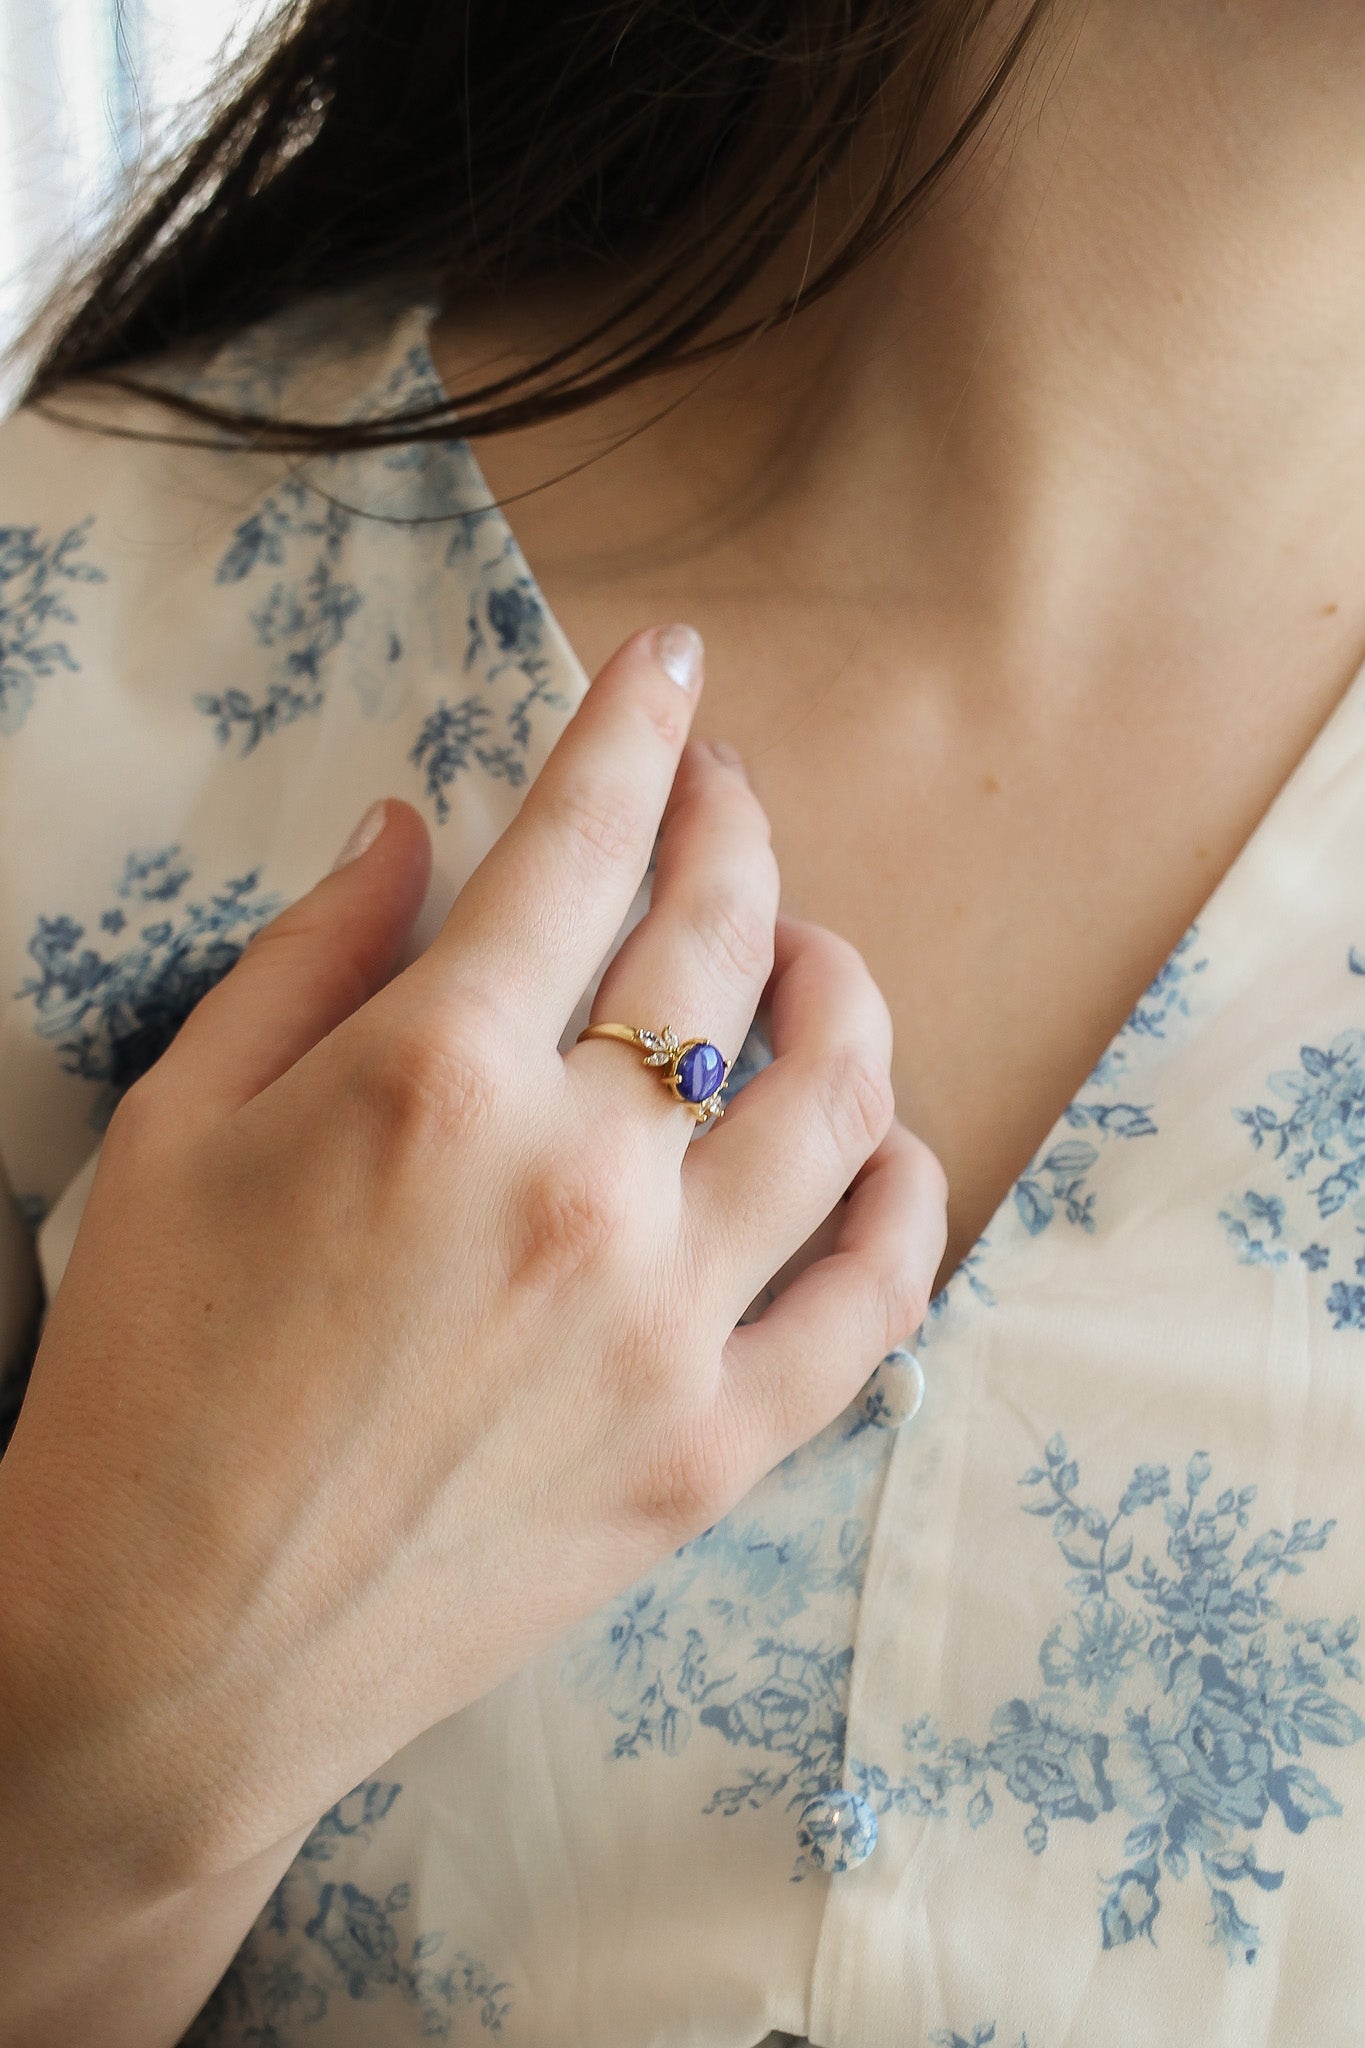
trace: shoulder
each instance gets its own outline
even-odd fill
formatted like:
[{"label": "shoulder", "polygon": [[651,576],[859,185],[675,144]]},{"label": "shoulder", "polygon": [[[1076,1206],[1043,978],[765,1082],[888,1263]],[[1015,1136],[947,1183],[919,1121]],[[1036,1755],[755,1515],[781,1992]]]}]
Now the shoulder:
[{"label": "shoulder", "polygon": [[[15,734],[28,719],[43,684],[83,667],[91,671],[163,613],[181,635],[219,602],[220,585],[235,580],[244,535],[260,508],[283,489],[302,495],[299,457],[258,452],[166,405],[94,378],[74,383],[0,421],[0,736]],[[439,394],[425,340],[432,308],[413,297],[371,287],[305,300],[227,337],[137,363],[132,372],[140,382],[238,413],[332,420],[409,410]],[[395,459],[394,450],[327,460],[321,482],[353,505],[400,515],[437,492],[452,511],[484,502],[480,478],[461,443],[449,443],[438,460]]]},{"label": "shoulder", "polygon": [[[345,420],[420,402],[424,392],[409,393],[431,361],[424,345],[433,307],[412,295],[372,286],[312,296],[217,338],[190,343],[128,365],[128,378],[151,392],[172,394],[252,417]],[[48,522],[109,490],[139,492],[190,486],[201,476],[256,467],[279,471],[281,457],[254,455],[232,434],[96,375],[16,410],[0,424],[0,525],[28,516]]]}]

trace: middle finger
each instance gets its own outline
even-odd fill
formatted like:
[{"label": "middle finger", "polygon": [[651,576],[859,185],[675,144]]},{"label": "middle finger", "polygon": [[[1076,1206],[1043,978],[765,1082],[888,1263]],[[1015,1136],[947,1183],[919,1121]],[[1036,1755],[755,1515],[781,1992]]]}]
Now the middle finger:
[{"label": "middle finger", "polygon": [[[706,1039],[717,1046],[729,1065],[743,1041],[772,968],[780,882],[767,819],[736,758],[694,741],[685,751],[664,818],[658,846],[649,911],[627,937],[605,972],[592,1005],[592,1022],[610,1021],[657,1030],[670,1025],[679,1040]],[[571,1067],[620,1060],[620,1048],[595,1040],[580,1044],[567,1055]],[[656,1091],[661,1110],[671,1110],[682,1140],[692,1135],[693,1123],[647,1070],[639,1086]]]}]

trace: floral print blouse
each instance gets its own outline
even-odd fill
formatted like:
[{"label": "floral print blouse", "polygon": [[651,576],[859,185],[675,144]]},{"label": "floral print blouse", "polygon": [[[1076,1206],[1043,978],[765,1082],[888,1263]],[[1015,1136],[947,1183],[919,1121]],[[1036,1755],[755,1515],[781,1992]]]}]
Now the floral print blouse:
[{"label": "floral print blouse", "polygon": [[[493,2038],[511,2048],[750,2048],[774,2031],[837,2048],[1349,2048],[1365,2038],[1365,1696],[1356,1618],[1365,1600],[1365,677],[1358,680],[931,1311],[912,1354],[894,1353],[844,1415],[709,1530],[486,1700],[431,1730],[321,1817],[188,2039],[213,2048],[372,2048]],[[302,461],[98,434],[78,419],[165,428],[137,399],[82,392],[0,429],[0,1249],[0,1349],[11,1416],[47,1297],[59,1281],[110,1109],[263,920],[314,883],[370,798],[406,793],[432,826],[436,873],[410,949],[425,946],[466,874],[507,822],[587,681],[463,442]],[[426,340],[434,307],[367,290],[301,306],[164,371],[223,401],[371,414],[418,406],[440,390]],[[766,1055],[755,1034],[736,1080]]]}]

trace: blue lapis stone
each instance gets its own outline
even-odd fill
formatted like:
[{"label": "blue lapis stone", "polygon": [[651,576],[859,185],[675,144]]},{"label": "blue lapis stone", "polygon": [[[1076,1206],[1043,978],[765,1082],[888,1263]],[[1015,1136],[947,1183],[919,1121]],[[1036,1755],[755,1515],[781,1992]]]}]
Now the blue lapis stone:
[{"label": "blue lapis stone", "polygon": [[690,1103],[701,1103],[715,1093],[724,1079],[725,1061],[716,1046],[707,1041],[690,1046],[677,1062],[676,1072],[678,1092],[682,1099]]}]

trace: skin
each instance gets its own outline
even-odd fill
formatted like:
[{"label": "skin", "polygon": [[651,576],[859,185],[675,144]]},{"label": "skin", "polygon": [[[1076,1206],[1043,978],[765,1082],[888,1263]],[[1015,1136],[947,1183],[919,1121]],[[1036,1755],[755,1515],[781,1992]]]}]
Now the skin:
[{"label": "skin", "polygon": [[[557,616],[588,668],[633,615],[684,609],[707,636],[709,681],[701,728],[737,745],[771,819],[787,907],[845,933],[867,958],[894,1016],[896,1102],[945,1163],[952,1194],[944,1279],[983,1228],[1337,703],[1365,652],[1365,383],[1358,368],[1365,297],[1364,15],[1347,0],[1062,1],[986,140],[922,222],[839,288],[713,372],[677,371],[564,422],[477,444],[476,453]],[[437,328],[437,357],[452,390],[477,366],[523,359],[593,302],[559,292],[504,308],[458,307]],[[816,255],[880,163],[873,133],[816,211]],[[809,223],[741,309],[759,313],[806,271]]]},{"label": "skin", "polygon": [[[941,1183],[924,1150],[891,1124],[887,1085],[951,1170],[952,1267],[1333,708],[1365,645],[1365,390],[1361,378],[1364,24],[1347,1],[1098,0],[1058,23],[993,134],[931,215],[837,293],[706,380],[671,377],[573,422],[480,446],[480,458],[589,673],[644,616],[694,618],[711,650],[702,730],[738,744],[772,823],[786,904],[815,923],[775,925],[790,1088],[764,1077],[684,1161],[683,1122],[642,1074],[638,1121],[602,1123],[595,1106],[623,1081],[619,1047],[588,1044],[555,1069],[553,1018],[534,1008],[548,962],[561,1002],[644,867],[646,816],[605,863],[601,826],[641,777],[617,768],[548,865],[491,862],[430,957],[384,987],[397,933],[420,897],[421,835],[403,806],[371,857],[326,882],[213,993],[115,1121],[0,1488],[0,1543],[22,1590],[0,1635],[0,1806],[14,1895],[0,1894],[0,2034],[17,2042],[169,2043],[218,1973],[314,1814],[416,1729],[473,1696],[706,1519],[846,1399],[890,1339],[912,1325],[942,1248]],[[662,1015],[707,983],[710,1014],[739,1029],[762,981],[776,873],[733,772],[691,756],[675,809],[678,891],[599,1012]],[[452,317],[437,337],[447,378],[549,341],[582,310],[562,293]],[[832,1206],[846,1235],[755,1327],[767,1364],[732,1318]],[[674,688],[639,726],[658,806],[682,737]],[[814,224],[817,245],[876,156],[874,135]],[[596,848],[592,886],[554,893],[566,846]],[[616,1189],[653,1174],[656,1195],[622,1215]],[[602,456],[563,485],[520,494],[588,453]],[[317,1255],[281,1260],[284,1215]],[[466,1168],[464,1115],[493,1147]],[[436,1589],[451,1627],[414,1628]],[[435,1407],[420,1443],[394,1418]],[[449,1268],[450,1244],[471,1241],[481,1263]],[[776,1202],[769,1241],[745,1233]]]},{"label": "skin", "polygon": [[[829,932],[777,917],[778,879],[764,815],[741,773],[687,737],[701,676],[681,687],[641,631],[600,672],[511,825],[464,887],[431,945],[399,974],[393,968],[430,876],[430,841],[418,812],[392,799],[379,837],[263,930],[116,1110],[0,1480],[0,1835],[0,2038],[8,2048],[154,2048],[180,2039],[317,1816],[406,1743],[481,1694],[728,1509],[780,1459],[833,1418],[922,1315],[944,1237],[944,1180],[930,1152],[893,1119],[887,1007],[853,948]],[[652,908],[614,956],[595,1014],[679,1015],[690,1001],[736,1044],[769,984],[775,1059],[694,1147],[692,1120],[618,1044],[558,1042],[640,886],[663,814]],[[764,1284],[820,1229],[830,1240],[758,1320],[736,1325]]]}]

